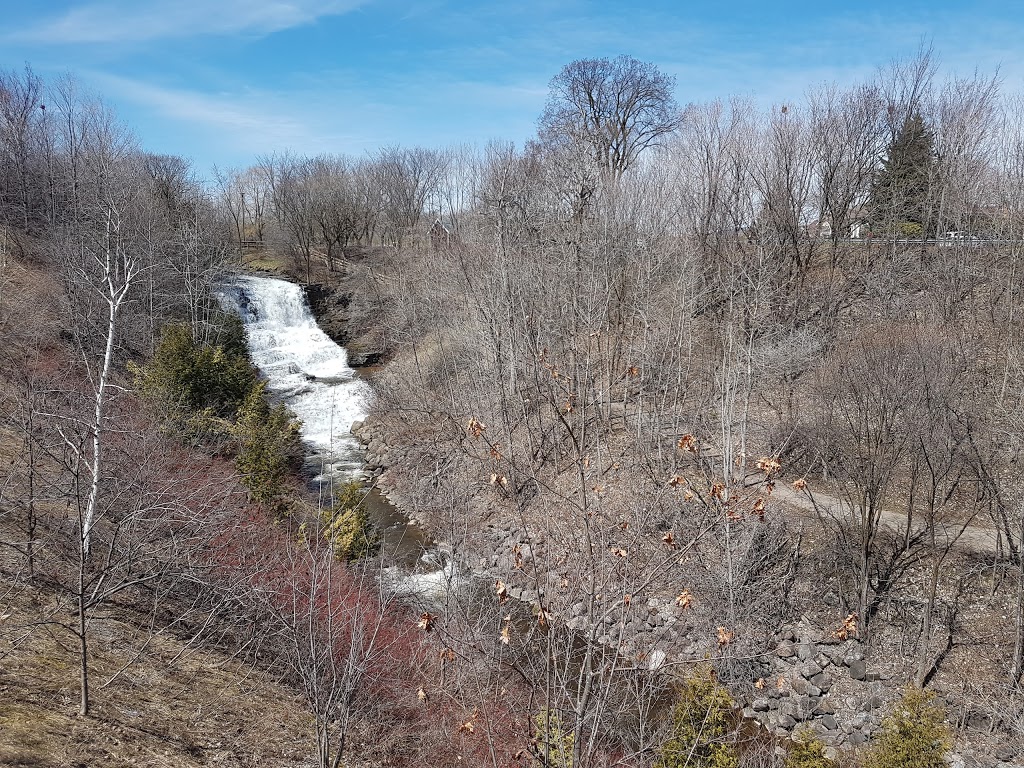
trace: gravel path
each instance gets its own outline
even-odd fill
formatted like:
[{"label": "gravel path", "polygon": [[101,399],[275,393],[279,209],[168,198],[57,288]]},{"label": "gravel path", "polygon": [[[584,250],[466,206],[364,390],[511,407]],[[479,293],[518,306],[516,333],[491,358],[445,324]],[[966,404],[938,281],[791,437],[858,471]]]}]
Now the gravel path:
[{"label": "gravel path", "polygon": [[[854,514],[849,504],[843,500],[823,492],[812,490],[809,485],[803,491],[793,488],[790,484],[778,483],[773,492],[773,497],[787,507],[812,516],[822,514],[841,520],[854,520]],[[954,544],[959,548],[980,553],[995,554],[998,550],[998,531],[992,527],[973,524],[964,527],[962,523],[939,523],[937,542],[941,547],[945,544]],[[905,514],[884,509],[881,514],[881,524],[891,531],[903,531],[906,521]]]}]

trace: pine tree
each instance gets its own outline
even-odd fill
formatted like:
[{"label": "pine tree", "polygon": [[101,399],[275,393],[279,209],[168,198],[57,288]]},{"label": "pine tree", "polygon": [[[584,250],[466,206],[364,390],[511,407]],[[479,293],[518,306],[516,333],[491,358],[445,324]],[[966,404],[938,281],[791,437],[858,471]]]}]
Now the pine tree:
[{"label": "pine tree", "polygon": [[270,406],[265,395],[266,382],[259,382],[251,389],[239,411],[234,430],[240,445],[236,461],[236,465],[251,496],[256,501],[266,503],[274,502],[283,492],[289,464],[298,442],[299,425],[284,405]]},{"label": "pine tree", "polygon": [[908,118],[890,145],[887,156],[872,185],[869,204],[872,232],[877,236],[912,238],[934,236],[931,212],[930,190],[936,163],[933,136],[920,113]]},{"label": "pine tree", "polygon": [[379,542],[371,527],[364,500],[365,494],[362,484],[357,481],[350,481],[342,485],[336,497],[336,503],[321,513],[321,520],[324,527],[323,538],[330,543],[336,558],[340,560],[353,560],[368,556],[378,546]]}]

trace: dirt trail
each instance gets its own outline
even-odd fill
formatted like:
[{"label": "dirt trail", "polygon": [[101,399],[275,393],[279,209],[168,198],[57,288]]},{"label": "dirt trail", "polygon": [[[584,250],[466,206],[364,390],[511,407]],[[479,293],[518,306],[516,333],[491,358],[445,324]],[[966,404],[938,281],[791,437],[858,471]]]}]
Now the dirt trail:
[{"label": "dirt trail", "polygon": [[[854,513],[849,504],[841,499],[820,491],[814,491],[808,486],[804,491],[798,491],[788,484],[779,483],[775,488],[772,497],[789,508],[798,510],[808,515],[816,516],[820,513],[839,519],[853,520]],[[962,523],[951,522],[938,524],[937,541],[940,547],[950,543],[958,548],[986,554],[996,554],[999,548],[997,530],[991,526],[969,525],[964,528]],[[881,513],[881,524],[891,531],[902,531],[906,523],[906,514],[884,510]]]}]

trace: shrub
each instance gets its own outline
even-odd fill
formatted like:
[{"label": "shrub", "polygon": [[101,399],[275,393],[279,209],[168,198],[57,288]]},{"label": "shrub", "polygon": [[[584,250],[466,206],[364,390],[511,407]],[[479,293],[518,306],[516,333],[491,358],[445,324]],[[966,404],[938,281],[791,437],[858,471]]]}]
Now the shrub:
[{"label": "shrub", "polygon": [[662,747],[654,768],[738,768],[738,756],[733,737],[732,710],[734,703],[727,690],[718,683],[712,670],[707,667],[685,681],[678,692],[678,699],[672,711],[672,729],[669,737]]},{"label": "shrub", "polygon": [[945,709],[935,701],[935,693],[908,687],[892,712],[883,720],[881,731],[869,747],[864,768],[945,768],[946,764],[944,757],[952,744],[950,729],[945,723]]},{"label": "shrub", "polygon": [[792,745],[787,753],[784,768],[834,768],[835,763],[824,755],[825,745],[811,729],[804,729],[795,734]]},{"label": "shrub", "polygon": [[330,543],[336,558],[346,560],[359,559],[372,553],[378,542],[369,523],[364,502],[364,492],[361,484],[357,481],[351,481],[343,485],[332,508],[324,511],[321,516],[324,525],[323,538]]},{"label": "shrub", "polygon": [[241,349],[234,333],[227,333],[227,345],[208,346],[197,343],[193,338],[189,325],[173,324],[164,329],[163,335],[151,361],[145,366],[135,366],[136,385],[143,395],[182,411],[186,420],[192,415],[206,412],[222,418],[233,417],[256,382],[254,374],[243,345]]},{"label": "shrub", "polygon": [[923,237],[924,231],[920,223],[909,221],[902,221],[897,224],[897,233],[901,238],[912,239],[919,239]]},{"label": "shrub", "polygon": [[559,713],[555,710],[544,708],[534,717],[535,735],[531,751],[537,763],[546,768],[573,768],[574,762],[575,735],[570,731],[566,732]]},{"label": "shrub", "polygon": [[265,394],[265,382],[260,382],[251,388],[240,409],[234,431],[239,443],[236,465],[252,498],[262,504],[277,501],[284,489],[284,482],[291,460],[298,454],[299,442],[299,424],[284,405],[279,405],[272,408],[267,401]]}]

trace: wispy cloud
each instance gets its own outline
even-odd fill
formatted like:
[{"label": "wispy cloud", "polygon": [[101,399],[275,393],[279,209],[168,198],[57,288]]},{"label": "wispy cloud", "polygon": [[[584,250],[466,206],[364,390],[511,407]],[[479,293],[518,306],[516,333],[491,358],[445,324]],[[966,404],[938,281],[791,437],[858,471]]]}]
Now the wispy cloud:
[{"label": "wispy cloud", "polygon": [[267,94],[248,92],[237,94],[210,94],[164,87],[141,81],[109,74],[93,74],[91,78],[105,92],[116,95],[119,101],[136,104],[156,113],[164,119],[187,125],[194,130],[214,136],[219,136],[237,147],[243,146],[255,152],[305,145],[316,140],[314,133],[303,121],[291,116],[294,112],[274,106]]},{"label": "wispy cloud", "polygon": [[157,0],[142,2],[135,0],[101,0],[72,8],[62,15],[48,18],[33,26],[11,32],[7,39],[50,44],[136,42],[209,35],[251,34],[262,35],[312,23],[323,17],[341,15],[362,5],[364,0]]}]

